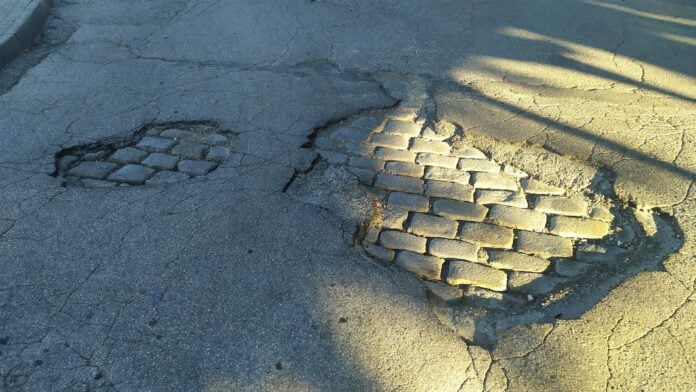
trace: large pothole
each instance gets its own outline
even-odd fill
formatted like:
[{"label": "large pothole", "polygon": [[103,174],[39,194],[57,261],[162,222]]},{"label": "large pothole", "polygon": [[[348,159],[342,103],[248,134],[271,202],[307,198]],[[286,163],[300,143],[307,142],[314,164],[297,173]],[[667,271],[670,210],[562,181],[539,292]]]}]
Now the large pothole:
[{"label": "large pothole", "polygon": [[125,139],[111,140],[71,147],[56,154],[55,175],[64,178],[64,186],[104,187],[149,185],[174,183],[196,177],[206,176],[228,160],[233,149],[235,133],[223,131],[211,123],[172,123],[148,126],[135,133],[132,137]]}]

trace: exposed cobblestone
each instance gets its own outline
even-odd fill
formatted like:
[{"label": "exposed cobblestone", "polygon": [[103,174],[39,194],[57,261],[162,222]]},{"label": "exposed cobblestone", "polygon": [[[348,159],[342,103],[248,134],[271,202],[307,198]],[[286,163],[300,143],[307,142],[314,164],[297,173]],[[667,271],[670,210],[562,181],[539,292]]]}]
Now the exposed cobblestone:
[{"label": "exposed cobblestone", "polygon": [[586,216],[588,207],[587,202],[580,200],[560,197],[542,196],[536,197],[535,206],[535,210],[552,214],[572,216]]},{"label": "exposed cobblestone", "polygon": [[546,215],[542,213],[522,208],[511,207],[502,205],[495,205],[491,207],[488,217],[491,222],[499,225],[519,229],[540,232],[544,230],[546,223]]},{"label": "exposed cobblestone", "polygon": [[79,163],[68,172],[70,175],[79,177],[95,179],[102,179],[106,177],[109,173],[117,167],[117,165],[110,162],[86,161]]},{"label": "exposed cobblestone", "polygon": [[403,192],[420,194],[423,193],[423,180],[417,178],[401,176],[397,176],[384,173],[379,173],[375,182],[375,186],[383,189]]},{"label": "exposed cobblestone", "polygon": [[419,135],[421,131],[421,126],[416,123],[396,120],[390,120],[384,128],[383,133],[388,134],[398,135],[402,135],[410,137],[415,137]]},{"label": "exposed cobblestone", "polygon": [[503,173],[491,173],[481,172],[479,173],[474,173],[473,178],[473,184],[475,188],[480,189],[504,190],[515,191],[519,188],[517,180]]},{"label": "exposed cobblestone", "polygon": [[550,263],[547,259],[542,258],[511,251],[506,251],[492,250],[488,252],[489,254],[489,263],[493,268],[528,272],[544,272],[549,267]]},{"label": "exposed cobblestone", "polygon": [[460,158],[471,159],[483,160],[487,159],[486,155],[481,151],[475,148],[467,146],[459,146],[452,150],[452,155]]},{"label": "exposed cobblestone", "polygon": [[352,122],[351,125],[354,127],[369,129],[373,129],[379,126],[382,122],[380,118],[364,116],[366,117],[361,117]]},{"label": "exposed cobblestone", "polygon": [[569,257],[573,256],[573,245],[571,240],[566,238],[540,233],[525,231],[519,231],[516,249],[521,252],[536,255],[543,257]]},{"label": "exposed cobblestone", "polygon": [[424,283],[428,291],[428,292],[444,301],[454,301],[461,300],[463,294],[463,290],[457,287],[456,287],[441,283],[428,281]]},{"label": "exposed cobblestone", "polygon": [[164,138],[152,137],[144,137],[137,145],[137,147],[148,151],[155,152],[166,152],[177,143],[172,140]]},{"label": "exposed cobblestone", "polygon": [[470,173],[442,167],[427,167],[425,171],[425,179],[437,180],[456,183],[464,185],[468,185],[469,183]]},{"label": "exposed cobblestone", "polygon": [[231,152],[229,148],[222,146],[215,146],[210,148],[206,157],[207,160],[214,161],[220,163],[225,162],[229,157]]},{"label": "exposed cobblestone", "polygon": [[488,160],[482,159],[475,159],[463,158],[459,160],[458,167],[460,170],[476,172],[481,172],[498,173],[500,170],[500,166],[496,163]]},{"label": "exposed cobblestone", "polygon": [[203,142],[212,145],[225,145],[229,143],[229,139],[226,137],[222,135],[217,134],[213,134],[207,136],[202,139]]},{"label": "exposed cobblestone", "polygon": [[173,147],[171,151],[172,154],[182,156],[180,157],[196,160],[202,159],[208,147],[207,145],[199,143],[193,142],[184,142]]},{"label": "exposed cobblestone", "polygon": [[433,238],[428,245],[428,253],[435,256],[447,259],[461,259],[479,263],[478,252],[479,248],[476,246],[470,243],[462,241],[440,238]]},{"label": "exposed cobblestone", "polygon": [[482,223],[464,223],[461,228],[459,235],[459,238],[464,241],[476,244],[483,247],[508,249],[512,248],[514,237],[512,229],[494,225]]},{"label": "exposed cobblestone", "polygon": [[368,242],[364,242],[363,247],[367,253],[376,258],[389,262],[393,261],[395,254],[393,250]]},{"label": "exposed cobblestone", "polygon": [[[421,165],[434,166],[453,169],[457,167],[458,162],[458,158],[449,156],[436,154],[432,153],[418,153],[416,158],[416,162]],[[468,173],[462,172],[462,174],[467,174],[468,179]]]},{"label": "exposed cobblestone", "polygon": [[379,228],[372,226],[368,228],[368,229],[365,236],[364,241],[375,243],[378,241],[379,237]]},{"label": "exposed cobblestone", "polygon": [[176,165],[179,160],[179,157],[173,155],[161,153],[151,153],[142,163],[143,165],[157,169],[168,170],[175,169]]},{"label": "exposed cobblestone", "polygon": [[426,180],[426,195],[433,197],[448,198],[457,200],[474,202],[474,190],[472,186],[451,182],[432,180]]},{"label": "exposed cobblestone", "polygon": [[549,185],[537,180],[531,179],[522,179],[520,182],[522,188],[526,193],[534,195],[561,195],[565,194],[565,190],[560,188]]},{"label": "exposed cobblestone", "polygon": [[461,260],[454,260],[449,262],[447,278],[448,283],[454,285],[474,285],[496,291],[504,291],[507,287],[507,276],[505,272],[488,267],[479,264]]},{"label": "exposed cobblestone", "polygon": [[372,137],[372,145],[380,147],[385,147],[400,150],[405,150],[409,147],[410,140],[407,136],[399,135],[392,135],[380,133],[375,133]]},{"label": "exposed cobblestone", "polygon": [[406,250],[418,253],[425,253],[426,249],[426,239],[415,235],[394,230],[383,231],[380,235],[380,241],[383,246],[391,249],[402,250]]},{"label": "exposed cobblestone", "polygon": [[441,200],[437,200],[433,202],[433,213],[455,220],[460,220],[476,222],[480,222],[484,220],[488,212],[488,208],[481,205],[472,203],[452,200]]},{"label": "exposed cobblestone", "polygon": [[395,208],[387,208],[384,212],[382,219],[382,227],[393,229],[403,230],[405,221],[408,219],[408,213],[409,213],[407,209],[394,207]]},{"label": "exposed cobblestone", "polygon": [[383,170],[385,163],[381,160],[359,156],[354,156],[349,159],[348,164],[351,166],[359,168],[370,169],[374,171],[378,171]]},{"label": "exposed cobblestone", "polygon": [[425,279],[434,280],[440,280],[442,267],[444,260],[433,256],[429,256],[407,251],[400,251],[396,259],[397,265]]},{"label": "exposed cobblestone", "polygon": [[441,217],[423,214],[421,213],[415,213],[408,226],[408,231],[411,233],[427,237],[435,237],[454,238],[456,235],[458,226],[457,222]]},{"label": "exposed cobblestone", "polygon": [[400,162],[396,161],[397,162],[387,162],[385,166],[385,171],[390,174],[415,177],[422,177],[424,173],[424,167],[413,163]]},{"label": "exposed cobblestone", "polygon": [[550,223],[550,232],[557,235],[565,237],[578,238],[599,239],[609,234],[610,227],[608,223],[596,220],[563,216],[556,216],[551,218]]},{"label": "exposed cobblestone", "polygon": [[442,141],[448,139],[454,135],[456,131],[456,126],[450,122],[444,121],[438,121],[436,124],[425,127],[421,133],[421,136],[425,139],[437,141]]},{"label": "exposed cobblestone", "polygon": [[486,205],[496,204],[520,208],[528,208],[528,203],[524,195],[518,192],[489,190],[477,190],[475,194],[476,198],[476,203]]},{"label": "exposed cobblestone", "polygon": [[133,164],[128,164],[113,172],[108,178],[110,181],[127,183],[133,185],[141,185],[154,174],[154,170],[141,165]]},{"label": "exposed cobblestone", "polygon": [[367,185],[372,185],[374,180],[375,173],[373,170],[369,169],[348,166],[347,170],[357,177],[360,182]]},{"label": "exposed cobblestone", "polygon": [[147,152],[142,150],[131,147],[127,147],[118,150],[111,155],[110,160],[120,163],[126,164],[127,163],[140,163],[148,154]]},{"label": "exposed cobblestone", "polygon": [[411,211],[424,212],[428,212],[430,205],[430,200],[426,197],[417,195],[398,192],[392,192],[388,198],[388,205],[391,207],[395,207],[400,208]]},{"label": "exposed cobblestone", "polygon": [[416,157],[416,153],[411,152],[407,151],[398,150],[387,148],[380,147],[375,150],[375,156],[379,159],[386,161],[415,162]]},{"label": "exposed cobblestone", "polygon": [[345,127],[338,130],[332,134],[332,138],[340,143],[345,143],[349,144],[356,143],[361,143],[367,141],[371,134],[371,130],[367,129],[352,127]]},{"label": "exposed cobblestone", "polygon": [[419,138],[413,138],[410,145],[409,150],[414,152],[425,153],[430,153],[435,154],[446,155],[450,153],[450,147],[447,143],[439,141],[432,141]]}]

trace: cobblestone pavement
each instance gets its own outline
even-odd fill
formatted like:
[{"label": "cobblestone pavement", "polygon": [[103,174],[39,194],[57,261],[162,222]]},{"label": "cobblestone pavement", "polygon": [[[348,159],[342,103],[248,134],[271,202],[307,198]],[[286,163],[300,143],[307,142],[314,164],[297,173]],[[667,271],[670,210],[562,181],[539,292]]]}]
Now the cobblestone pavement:
[{"label": "cobblestone pavement", "polygon": [[694,6],[685,1],[462,1],[316,0],[235,2],[211,0],[54,0],[39,42],[0,70],[0,391],[269,391],[597,391],[602,390],[695,391],[696,169]]}]

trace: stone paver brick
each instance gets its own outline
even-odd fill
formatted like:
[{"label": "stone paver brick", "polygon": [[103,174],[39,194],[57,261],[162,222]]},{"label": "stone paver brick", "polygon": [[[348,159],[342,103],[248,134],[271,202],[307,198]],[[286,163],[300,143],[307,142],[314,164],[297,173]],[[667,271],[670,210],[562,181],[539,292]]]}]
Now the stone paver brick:
[{"label": "stone paver brick", "polygon": [[529,174],[513,166],[508,164],[504,164],[503,167],[503,173],[516,178],[523,179],[529,177]]},{"label": "stone paver brick", "polygon": [[425,127],[421,133],[421,136],[426,139],[438,141],[442,141],[448,139],[454,135],[456,131],[456,126],[448,121],[440,120],[436,124]]},{"label": "stone paver brick", "polygon": [[527,294],[541,295],[549,293],[555,289],[560,284],[568,280],[566,278],[547,276],[538,273],[520,272],[514,271],[509,274],[508,286],[511,291]]},{"label": "stone paver brick", "polygon": [[418,253],[425,253],[427,240],[422,237],[400,231],[392,230],[386,230],[381,232],[380,237],[380,241],[382,246],[392,249],[401,250],[406,250]]},{"label": "stone paver brick", "polygon": [[371,133],[371,131],[367,129],[352,127],[345,127],[336,130],[331,134],[331,138],[335,140],[340,143],[361,143],[367,141]]},{"label": "stone paver brick", "polygon": [[114,152],[109,159],[116,162],[123,163],[138,163],[142,161],[148,154],[147,152],[142,150],[131,147],[125,147]]},{"label": "stone paver brick", "polygon": [[482,222],[485,218],[488,212],[488,208],[478,204],[453,200],[437,200],[433,202],[433,212],[438,215],[446,217],[453,220],[461,220],[477,222]]},{"label": "stone paver brick", "polygon": [[457,233],[458,223],[446,218],[419,213],[413,214],[413,216],[408,226],[408,231],[411,233],[427,237],[435,237],[454,238]]},{"label": "stone paver brick", "polygon": [[494,173],[478,172],[474,173],[472,182],[475,188],[480,189],[502,190],[515,191],[519,188],[517,180],[503,173]]},{"label": "stone paver brick", "polygon": [[554,269],[556,273],[562,276],[570,277],[574,277],[582,274],[586,272],[590,269],[591,265],[580,261],[574,260],[565,259],[561,259],[555,261]]},{"label": "stone paver brick", "polygon": [[395,207],[388,207],[383,213],[381,225],[384,228],[403,230],[404,224],[408,217],[408,210],[406,209]]},{"label": "stone paver brick", "polygon": [[208,147],[208,146],[204,144],[192,142],[184,142],[177,145],[171,150],[171,154],[179,155],[184,158],[193,159],[202,159]]},{"label": "stone paver brick", "polygon": [[379,238],[379,234],[380,230],[376,227],[370,226],[372,227],[369,227],[366,233],[364,240],[365,241],[373,243],[377,242]]},{"label": "stone paver brick", "polygon": [[68,174],[79,177],[95,179],[102,179],[106,177],[111,171],[117,167],[117,165],[110,162],[85,161],[78,164],[69,170]]},{"label": "stone paver brick", "polygon": [[162,137],[178,140],[194,140],[198,137],[193,133],[188,131],[177,129],[166,129],[159,135]]},{"label": "stone paver brick", "polygon": [[178,162],[177,167],[179,171],[183,172],[192,176],[200,176],[208,174],[212,170],[218,166],[214,163],[206,161],[190,160],[183,160]]},{"label": "stone paver brick", "polygon": [[354,156],[349,159],[348,165],[360,168],[370,169],[376,171],[381,171],[384,167],[384,161],[367,157],[358,156]]},{"label": "stone paver brick", "polygon": [[461,300],[463,295],[463,290],[460,288],[448,285],[443,283],[437,282],[425,282],[425,285],[428,291],[428,292],[444,301],[454,301]]},{"label": "stone paver brick", "polygon": [[368,254],[376,258],[389,262],[393,261],[395,254],[393,250],[368,242],[363,242],[363,247]]},{"label": "stone paver brick", "polygon": [[587,203],[583,200],[562,197],[544,196],[538,196],[535,201],[535,209],[539,211],[554,214],[572,216],[586,216],[588,207]]},{"label": "stone paver brick", "polygon": [[509,228],[483,223],[464,223],[461,228],[459,235],[459,238],[463,240],[483,247],[509,249],[512,248],[514,237],[513,230]]},{"label": "stone paver brick", "polygon": [[488,262],[493,268],[529,272],[543,272],[550,266],[550,261],[546,259],[521,253],[512,251],[490,250],[488,253],[489,257]]},{"label": "stone paver brick", "polygon": [[332,164],[341,164],[345,163],[348,158],[348,155],[343,153],[328,150],[318,149],[317,151],[320,156],[328,162]]},{"label": "stone paver brick", "polygon": [[596,220],[563,216],[555,216],[550,219],[550,232],[557,235],[565,237],[578,238],[599,239],[609,234],[610,226],[607,222]]},{"label": "stone paver brick", "polygon": [[206,154],[206,159],[220,163],[225,162],[229,157],[231,152],[229,148],[222,146],[214,146],[209,149],[207,156]]},{"label": "stone paver brick", "polygon": [[351,173],[356,176],[359,181],[364,184],[368,185],[372,185],[373,183],[375,172],[370,169],[361,168],[349,166],[345,168]]},{"label": "stone paver brick", "polygon": [[212,134],[207,136],[206,136],[202,141],[208,144],[213,145],[224,145],[228,143],[229,142],[228,138],[222,135],[216,134]]},{"label": "stone paver brick", "polygon": [[166,170],[163,170],[158,172],[152,177],[146,181],[146,184],[171,184],[180,182],[189,178],[189,176],[183,173],[178,172],[174,172]]},{"label": "stone paver brick", "polygon": [[398,208],[402,208],[411,211],[423,212],[427,212],[429,209],[430,202],[428,198],[423,196],[405,193],[397,192],[392,192],[388,198],[388,205],[390,208],[394,207]]},{"label": "stone paver brick", "polygon": [[[458,158],[450,156],[436,154],[430,153],[418,153],[416,158],[416,162],[421,165],[434,166],[438,167],[445,168],[455,169],[457,166]],[[465,171],[460,173],[466,173]],[[468,179],[468,172],[467,177]]]},{"label": "stone paver brick", "polygon": [[474,202],[474,188],[470,186],[452,182],[433,180],[426,180],[426,195],[433,197],[448,198],[457,200]]},{"label": "stone paver brick", "polygon": [[415,162],[416,157],[416,153],[411,152],[380,147],[375,150],[375,156],[379,159],[386,161]]},{"label": "stone paver brick", "polygon": [[161,153],[151,153],[142,163],[143,165],[154,168],[159,169],[171,170],[175,168],[178,161],[179,161],[179,157],[173,155]]},{"label": "stone paver brick", "polygon": [[375,186],[383,189],[411,193],[421,194],[423,191],[423,180],[418,178],[392,175],[384,173],[379,173],[375,182]]},{"label": "stone paver brick", "polygon": [[481,151],[475,148],[468,146],[462,146],[464,145],[455,147],[450,154],[460,158],[469,159],[483,160],[487,160],[487,156]]},{"label": "stone paver brick", "polygon": [[525,231],[517,231],[518,236],[516,250],[525,253],[536,255],[543,257],[571,257],[573,254],[573,244],[570,239],[548,234]]},{"label": "stone paver brick", "polygon": [[491,207],[488,217],[491,222],[498,225],[505,226],[517,229],[542,232],[544,230],[546,223],[546,214],[531,210],[501,205],[495,205]]},{"label": "stone paver brick", "polygon": [[168,151],[170,148],[176,144],[176,142],[170,139],[163,138],[157,137],[152,137],[146,136],[141,139],[136,146],[147,151],[164,152]]},{"label": "stone paver brick", "polygon": [[369,129],[373,129],[377,127],[382,123],[381,119],[373,117],[364,116],[358,118],[350,124],[354,127]]},{"label": "stone paver brick", "polygon": [[521,208],[528,208],[528,203],[523,193],[509,191],[487,190],[477,190],[475,194],[476,196],[476,203],[487,205],[495,204]]},{"label": "stone paver brick", "polygon": [[454,260],[449,263],[447,275],[447,282],[452,285],[474,285],[496,291],[504,291],[507,287],[507,275],[505,272],[498,270],[479,264],[461,260]]},{"label": "stone paver brick", "polygon": [[392,135],[380,133],[375,133],[372,137],[372,144],[376,146],[385,147],[391,148],[399,150],[407,150],[410,141],[408,136],[398,135]]},{"label": "stone paver brick", "polygon": [[400,251],[396,259],[396,264],[405,269],[425,279],[434,280],[439,280],[441,277],[442,267],[444,260],[433,256],[429,256],[406,251]]},{"label": "stone paver brick", "polygon": [[452,169],[441,167],[430,167],[430,166],[426,168],[424,178],[427,179],[458,183],[464,185],[468,185],[469,183],[470,174],[468,172]]},{"label": "stone paver brick", "polygon": [[318,147],[324,149],[335,149],[336,147],[336,143],[328,137],[322,136],[323,137],[319,137],[316,139],[314,144]]},{"label": "stone paver brick", "polygon": [[561,188],[555,187],[534,179],[523,179],[519,182],[526,193],[534,195],[562,195],[566,192]]},{"label": "stone paver brick", "polygon": [[614,218],[613,214],[607,208],[600,206],[595,206],[590,209],[589,217],[593,219],[611,223]]},{"label": "stone paver brick", "polygon": [[140,165],[134,164],[128,164],[113,172],[108,178],[110,181],[121,182],[133,185],[137,185],[145,183],[145,181],[151,177],[154,172],[153,169]]},{"label": "stone paver brick", "polygon": [[387,134],[398,135],[402,135],[410,137],[414,137],[419,135],[421,131],[421,125],[412,122],[395,120],[390,120],[384,128],[383,133]]},{"label": "stone paver brick", "polygon": [[85,160],[93,160],[91,161],[105,159],[109,154],[110,153],[106,150],[101,150],[103,151],[99,151],[87,153],[83,155],[82,159]]},{"label": "stone paver brick", "polygon": [[449,155],[451,147],[448,143],[440,141],[433,141],[420,138],[413,138],[410,145],[409,150],[414,152],[429,153],[437,154],[442,155]]},{"label": "stone paver brick", "polygon": [[463,241],[440,238],[433,238],[428,245],[428,253],[435,256],[447,259],[461,259],[479,263],[478,253],[479,249],[478,246]]},{"label": "stone paver brick", "polygon": [[415,177],[422,177],[424,173],[424,168],[423,166],[412,163],[393,161],[386,163],[385,167],[385,171],[391,174]]},{"label": "stone paver brick", "polygon": [[458,167],[460,170],[476,172],[481,172],[498,173],[501,169],[499,165],[495,162],[489,160],[483,159],[477,159],[463,158],[459,160]]},{"label": "stone paver brick", "polygon": [[367,143],[359,143],[349,143],[344,145],[343,148],[344,151],[351,154],[367,156],[371,155],[374,149],[374,145]]}]

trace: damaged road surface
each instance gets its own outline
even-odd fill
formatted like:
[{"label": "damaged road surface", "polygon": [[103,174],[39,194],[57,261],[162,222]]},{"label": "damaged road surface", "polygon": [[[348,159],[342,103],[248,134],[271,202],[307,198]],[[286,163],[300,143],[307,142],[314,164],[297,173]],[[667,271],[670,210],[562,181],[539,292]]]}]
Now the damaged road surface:
[{"label": "damaged road surface", "polygon": [[603,390],[686,391],[695,390],[696,172],[696,49],[692,39],[696,9],[686,2],[608,1],[521,2],[489,1],[292,1],[222,2],[210,0],[54,1],[44,31],[35,44],[0,71],[0,391],[356,391],[596,391]]}]

